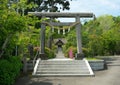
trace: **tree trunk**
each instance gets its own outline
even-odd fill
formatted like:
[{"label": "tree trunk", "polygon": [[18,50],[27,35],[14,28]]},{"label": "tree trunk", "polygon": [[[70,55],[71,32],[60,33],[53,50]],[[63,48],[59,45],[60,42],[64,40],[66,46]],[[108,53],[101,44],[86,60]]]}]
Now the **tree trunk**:
[{"label": "tree trunk", "polygon": [[7,44],[9,40],[12,36],[12,34],[10,34],[5,40],[2,46],[0,54],[0,58],[1,58],[5,51]]},{"label": "tree trunk", "polygon": [[34,57],[33,46],[32,44],[28,44],[28,49],[31,61]]}]

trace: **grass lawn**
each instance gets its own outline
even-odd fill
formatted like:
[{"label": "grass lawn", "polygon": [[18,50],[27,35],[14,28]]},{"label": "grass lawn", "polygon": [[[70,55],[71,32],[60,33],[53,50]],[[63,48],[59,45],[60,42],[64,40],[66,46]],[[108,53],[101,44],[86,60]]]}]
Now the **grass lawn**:
[{"label": "grass lawn", "polygon": [[90,57],[85,58],[88,60],[100,60],[102,59]]}]

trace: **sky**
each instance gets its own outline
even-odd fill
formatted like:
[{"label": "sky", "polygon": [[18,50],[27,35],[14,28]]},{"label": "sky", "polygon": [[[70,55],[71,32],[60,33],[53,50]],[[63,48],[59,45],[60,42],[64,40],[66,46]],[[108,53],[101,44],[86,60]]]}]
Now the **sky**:
[{"label": "sky", "polygon": [[[70,10],[67,11],[66,9],[64,12],[91,12],[95,14],[97,18],[98,17],[102,15],[107,15],[105,14],[116,16],[120,16],[120,0],[74,0],[70,1]],[[72,19],[60,19],[60,21],[75,21]]]}]

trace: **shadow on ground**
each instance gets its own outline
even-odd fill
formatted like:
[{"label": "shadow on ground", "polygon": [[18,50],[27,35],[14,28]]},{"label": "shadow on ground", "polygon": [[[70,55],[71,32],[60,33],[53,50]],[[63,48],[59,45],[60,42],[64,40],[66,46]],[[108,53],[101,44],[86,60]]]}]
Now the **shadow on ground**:
[{"label": "shadow on ground", "polygon": [[52,83],[48,82],[34,82],[31,84],[28,85],[54,85]]}]

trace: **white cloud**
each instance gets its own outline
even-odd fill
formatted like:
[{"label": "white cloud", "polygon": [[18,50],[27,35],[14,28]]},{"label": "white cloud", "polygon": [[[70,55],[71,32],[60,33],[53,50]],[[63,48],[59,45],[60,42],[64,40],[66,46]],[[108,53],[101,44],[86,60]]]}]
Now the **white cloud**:
[{"label": "white cloud", "polygon": [[120,1],[117,1],[117,4],[116,1],[112,0],[114,1],[110,0],[98,0],[101,4],[109,8],[117,10],[118,9],[120,9],[120,4],[119,6],[120,2]]}]

